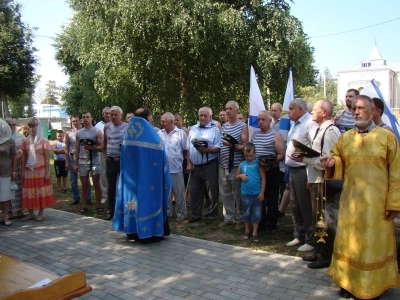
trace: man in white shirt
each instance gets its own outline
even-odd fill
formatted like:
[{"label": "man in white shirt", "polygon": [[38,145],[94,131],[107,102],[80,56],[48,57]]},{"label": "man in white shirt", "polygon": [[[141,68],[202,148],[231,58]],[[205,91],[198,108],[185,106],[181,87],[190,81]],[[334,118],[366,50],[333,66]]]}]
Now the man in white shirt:
[{"label": "man in white shirt", "polygon": [[[187,134],[181,129],[177,128],[174,124],[175,119],[173,113],[167,112],[162,115],[161,120],[162,129],[157,132],[164,144],[165,150],[168,160],[172,184],[172,191],[175,196],[176,202],[176,207],[177,223],[185,219],[187,214],[186,201],[184,201],[185,189],[182,164],[184,156],[186,156],[187,148]],[[167,213],[168,216],[172,216],[172,200],[170,196]]]},{"label": "man in white shirt", "polygon": [[[325,239],[326,243],[318,243],[316,251],[313,255],[303,257],[303,261],[311,261],[308,267],[314,269],[324,268],[330,265],[333,249],[333,245],[335,234],[339,195],[331,196],[324,192],[324,174],[322,166],[320,162],[321,156],[328,155],[341,134],[338,128],[334,126],[331,120],[333,109],[333,103],[326,99],[323,99],[316,102],[313,109],[312,119],[317,123],[319,127],[311,126],[309,133],[312,149],[322,154],[320,156],[311,158],[301,155],[297,157],[289,157],[296,162],[303,162],[307,165],[308,181],[310,184],[311,198],[313,210],[314,224],[323,213],[327,226],[328,235]],[[326,202],[321,202],[324,195],[327,197]]]},{"label": "man in white shirt", "polygon": [[[105,149],[101,152],[99,152],[100,164],[101,173],[100,174],[100,184],[102,192],[101,203],[103,203],[107,202],[108,196],[107,197],[108,191],[108,183],[106,175],[106,160],[107,156],[106,149]],[[111,116],[110,107],[105,107],[102,111],[103,120],[99,121],[94,127],[100,130],[102,134],[102,138],[104,139],[104,125],[111,121]]]},{"label": "man in white shirt", "polygon": [[286,244],[288,246],[294,246],[306,243],[297,249],[300,251],[312,251],[314,248],[314,217],[312,211],[312,206],[310,190],[306,188],[307,182],[307,172],[305,163],[295,161],[290,158],[294,152],[294,147],[291,140],[294,139],[310,147],[310,141],[308,135],[311,126],[318,127],[318,124],[312,121],[312,117],[308,112],[307,104],[302,98],[295,98],[289,105],[289,109],[288,114],[290,119],[294,124],[289,131],[288,136],[285,165],[290,166],[290,202],[292,210],[292,216],[295,227],[294,230],[294,240]]}]

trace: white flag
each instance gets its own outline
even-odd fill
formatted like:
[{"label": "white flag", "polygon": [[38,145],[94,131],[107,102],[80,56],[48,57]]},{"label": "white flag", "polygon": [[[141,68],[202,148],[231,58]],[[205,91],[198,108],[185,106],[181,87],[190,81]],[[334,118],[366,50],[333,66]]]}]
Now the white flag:
[{"label": "white flag", "polygon": [[384,111],[382,117],[382,121],[393,129],[394,134],[397,136],[398,141],[400,141],[400,134],[399,136],[400,129],[399,124],[392,110],[384,98],[381,92],[374,82],[374,80],[371,80],[369,84],[364,87],[364,88],[361,92],[362,95],[366,95],[372,98],[374,97],[378,98],[382,100],[384,104]]},{"label": "white flag", "polygon": [[253,134],[259,130],[258,123],[258,115],[261,110],[265,110],[265,107],[261,94],[256,78],[254,70],[252,66],[251,65],[250,80],[250,85],[249,108],[249,116],[248,120],[249,136],[249,142],[251,139]]}]

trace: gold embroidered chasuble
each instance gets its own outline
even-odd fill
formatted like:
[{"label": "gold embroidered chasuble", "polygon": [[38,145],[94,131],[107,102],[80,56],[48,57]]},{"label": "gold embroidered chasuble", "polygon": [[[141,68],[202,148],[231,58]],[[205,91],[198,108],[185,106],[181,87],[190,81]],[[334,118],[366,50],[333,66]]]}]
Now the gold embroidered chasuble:
[{"label": "gold embroidered chasuble", "polygon": [[369,299],[381,295],[387,288],[400,287],[400,280],[396,258],[396,247],[394,227],[394,220],[388,221],[385,216],[385,210],[391,210],[400,211],[400,151],[396,136],[387,130],[376,126],[370,133],[357,133],[354,128],[342,135],[332,149],[331,154],[335,161],[335,167],[327,169],[326,179],[345,179],[340,202],[337,230],[332,261],[328,271],[337,285],[347,290],[357,297],[363,299]]}]

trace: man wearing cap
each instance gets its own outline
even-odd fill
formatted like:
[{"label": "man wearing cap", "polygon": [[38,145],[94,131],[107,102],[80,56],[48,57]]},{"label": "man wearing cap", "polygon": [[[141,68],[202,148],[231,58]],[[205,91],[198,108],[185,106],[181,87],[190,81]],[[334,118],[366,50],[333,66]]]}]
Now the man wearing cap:
[{"label": "man wearing cap", "polygon": [[188,223],[198,222],[202,220],[202,210],[205,192],[208,194],[210,203],[208,211],[206,214],[206,224],[210,224],[217,219],[218,213],[218,201],[219,197],[218,178],[218,157],[221,141],[221,135],[219,129],[211,122],[212,118],[212,110],[208,107],[203,107],[199,109],[199,123],[190,128],[188,139],[187,170],[191,172],[190,177],[190,191],[191,197],[192,217]]},{"label": "man wearing cap", "polygon": [[222,128],[222,135],[226,137],[227,135],[233,138],[229,141],[225,139],[222,140],[219,162],[219,172],[218,170],[219,187],[223,204],[224,221],[220,225],[221,227],[226,226],[231,226],[236,222],[236,229],[243,229],[242,216],[241,193],[241,182],[236,180],[235,177],[238,165],[244,160],[243,149],[243,145],[247,143],[249,135],[247,126],[245,123],[238,119],[239,105],[237,101],[232,100],[227,102],[225,109],[229,121],[225,123]]},{"label": "man wearing cap", "polygon": [[120,171],[120,159],[121,147],[122,143],[128,124],[122,121],[123,115],[122,109],[118,106],[113,106],[110,108],[111,118],[111,122],[108,122],[104,127],[104,148],[107,154],[106,163],[106,174],[108,185],[108,204],[109,214],[106,220],[111,220],[114,216],[117,182],[119,177]]},{"label": "man wearing cap", "polygon": [[308,133],[310,130],[310,126],[319,126],[313,120],[307,109],[307,104],[302,98],[297,98],[290,102],[288,113],[290,119],[295,124],[289,129],[285,164],[290,166],[290,202],[292,210],[292,216],[294,225],[294,239],[286,244],[288,246],[295,246],[304,244],[298,248],[298,251],[310,251],[314,250],[314,217],[312,211],[312,205],[310,191],[307,187],[307,171],[304,163],[294,161],[291,157],[295,150],[292,142],[292,138],[309,147],[311,142],[308,137]]}]

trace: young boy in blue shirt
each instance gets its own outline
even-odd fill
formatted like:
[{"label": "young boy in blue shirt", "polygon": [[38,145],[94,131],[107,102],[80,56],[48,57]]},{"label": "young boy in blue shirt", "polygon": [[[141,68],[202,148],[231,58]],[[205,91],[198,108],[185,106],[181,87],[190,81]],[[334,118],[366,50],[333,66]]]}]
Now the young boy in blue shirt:
[{"label": "young boy in blue shirt", "polygon": [[262,202],[264,199],[264,195],[266,184],[266,178],[264,169],[259,165],[259,160],[255,160],[255,145],[249,142],[244,145],[244,155],[246,160],[239,164],[236,175],[236,180],[242,181],[241,185],[243,220],[245,228],[245,232],[242,236],[243,240],[248,240],[250,237],[250,221],[252,224],[253,229],[252,238],[252,242],[257,243],[259,242],[258,231],[258,227],[261,220],[262,206]]}]

